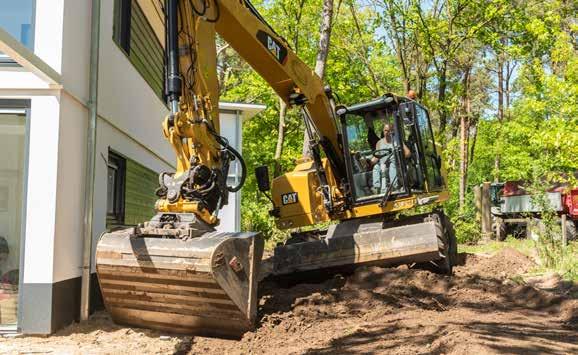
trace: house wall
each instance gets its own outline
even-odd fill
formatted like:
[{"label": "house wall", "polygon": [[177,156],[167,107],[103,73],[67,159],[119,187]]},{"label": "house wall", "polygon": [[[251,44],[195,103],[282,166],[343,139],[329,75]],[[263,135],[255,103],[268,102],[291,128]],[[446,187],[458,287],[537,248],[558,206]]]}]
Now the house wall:
[{"label": "house wall", "polygon": [[[26,179],[25,223],[20,274],[19,330],[28,334],[49,334],[77,318],[79,313],[80,279],[82,270],[84,205],[86,158],[86,138],[88,122],[88,96],[91,0],[37,0],[34,51],[37,56],[62,75],[62,85],[51,86],[22,68],[0,68],[0,99],[11,98],[30,99],[31,103],[28,125],[28,171]],[[161,134],[161,123],[167,112],[167,108],[132,65],[124,53],[113,41],[113,0],[102,0],[101,5],[101,21],[99,50],[98,105],[93,227],[93,256],[97,240],[106,227],[107,187],[107,161],[109,148],[155,172],[174,170],[174,155],[171,148]],[[229,108],[221,116],[222,132],[234,147],[241,147],[240,125],[242,113]],[[229,204],[220,213],[221,223],[219,230],[236,231],[240,229],[240,204],[237,194],[231,194]],[[233,163],[228,183],[237,184],[238,163]]]},{"label": "house wall", "polygon": [[[76,0],[36,0],[36,4],[35,8],[36,12],[35,19],[34,42],[34,53],[39,57],[57,72],[61,73],[63,53],[63,34],[64,28],[63,24],[64,20],[64,6],[70,6]],[[91,26],[89,20],[87,26]],[[80,28],[78,32],[83,32]]]},{"label": "house wall", "polygon": [[[26,333],[50,333],[78,317],[83,245],[83,211],[88,111],[87,107],[89,74],[91,0],[37,0],[34,53],[62,75],[62,89],[48,89],[48,85],[21,68],[0,68],[0,97],[31,98],[29,166],[25,240],[23,257],[19,328]],[[164,105],[112,40],[113,1],[101,1],[101,31],[99,71],[99,93],[94,204],[93,249],[99,236],[106,228],[106,203],[107,179],[106,158],[110,148],[155,171],[171,170],[172,150],[160,134],[160,123],[167,112]]]},{"label": "house wall", "polygon": [[146,142],[147,147],[161,158],[172,164],[173,158],[172,148],[164,139],[160,139],[158,134],[162,122],[168,111],[163,103],[133,66],[127,57],[113,40],[113,9],[114,1],[101,1],[100,56],[99,89],[98,111],[99,115],[121,130],[140,142]]}]

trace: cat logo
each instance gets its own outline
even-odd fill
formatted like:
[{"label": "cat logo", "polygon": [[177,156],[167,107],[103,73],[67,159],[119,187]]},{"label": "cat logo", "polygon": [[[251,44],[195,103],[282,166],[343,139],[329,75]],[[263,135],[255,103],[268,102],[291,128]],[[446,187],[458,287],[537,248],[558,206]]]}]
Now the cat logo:
[{"label": "cat logo", "polygon": [[287,48],[284,47],[283,44],[264,31],[259,30],[257,33],[257,38],[262,44],[274,57],[279,63],[284,64],[288,54]]},{"label": "cat logo", "polygon": [[279,59],[281,56],[281,48],[271,37],[267,37],[267,46],[269,51],[279,60]]},{"label": "cat logo", "polygon": [[298,194],[297,192],[293,192],[291,193],[283,194],[282,197],[282,204],[285,205],[293,204],[298,202]]}]

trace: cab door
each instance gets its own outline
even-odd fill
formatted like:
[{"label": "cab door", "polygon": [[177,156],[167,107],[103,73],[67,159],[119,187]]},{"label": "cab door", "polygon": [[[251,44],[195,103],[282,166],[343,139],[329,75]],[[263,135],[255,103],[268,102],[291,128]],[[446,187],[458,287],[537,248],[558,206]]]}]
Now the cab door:
[{"label": "cab door", "polygon": [[424,167],[425,177],[427,184],[428,191],[436,191],[442,189],[444,185],[444,182],[441,173],[441,159],[436,150],[435,141],[428,111],[420,105],[416,103],[412,103],[415,116],[415,125],[421,146],[422,154],[422,163]]}]

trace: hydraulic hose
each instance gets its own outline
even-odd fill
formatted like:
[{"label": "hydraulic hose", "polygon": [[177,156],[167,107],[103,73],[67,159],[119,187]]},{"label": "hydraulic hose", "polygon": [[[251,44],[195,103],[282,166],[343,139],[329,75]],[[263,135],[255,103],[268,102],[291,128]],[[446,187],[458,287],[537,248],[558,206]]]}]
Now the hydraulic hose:
[{"label": "hydraulic hose", "polygon": [[228,141],[223,137],[219,135],[211,129],[210,131],[216,139],[219,144],[221,145],[238,159],[241,166],[241,174],[239,183],[233,187],[227,186],[227,190],[230,192],[237,192],[241,189],[244,184],[246,180],[247,174],[247,169],[246,164],[243,158],[239,152],[229,145]]},{"label": "hydraulic hose", "polygon": [[233,148],[229,146],[226,148],[238,159],[241,166],[241,175],[240,180],[237,186],[233,187],[231,187],[227,186],[228,191],[233,192],[237,192],[241,189],[245,182],[247,175],[247,169],[246,164],[244,160],[238,151]]}]

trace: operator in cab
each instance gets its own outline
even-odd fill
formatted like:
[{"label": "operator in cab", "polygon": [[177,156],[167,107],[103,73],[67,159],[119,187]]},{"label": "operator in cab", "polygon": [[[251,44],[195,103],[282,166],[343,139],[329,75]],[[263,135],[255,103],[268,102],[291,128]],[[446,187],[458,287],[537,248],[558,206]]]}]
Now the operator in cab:
[{"label": "operator in cab", "polygon": [[[375,147],[374,155],[371,160],[371,164],[373,167],[372,177],[373,185],[373,192],[376,194],[385,193],[388,189],[388,185],[392,184],[391,191],[397,189],[399,185],[399,181],[397,177],[397,169],[399,165],[394,150],[392,132],[392,128],[389,123],[385,123],[383,129],[383,138],[378,141]],[[402,144],[404,157],[408,159],[411,155],[410,149],[404,144]]]}]

